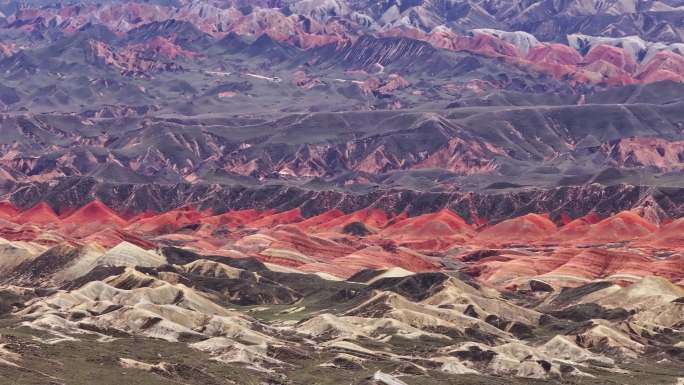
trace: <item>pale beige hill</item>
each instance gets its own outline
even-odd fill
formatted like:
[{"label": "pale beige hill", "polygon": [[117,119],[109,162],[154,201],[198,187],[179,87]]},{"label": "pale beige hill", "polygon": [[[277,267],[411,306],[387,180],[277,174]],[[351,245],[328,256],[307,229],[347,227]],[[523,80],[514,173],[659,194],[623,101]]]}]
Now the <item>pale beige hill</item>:
[{"label": "pale beige hill", "polygon": [[65,283],[69,283],[91,271],[96,261],[106,250],[96,245],[83,245],[71,242],[64,242],[48,249],[36,256],[28,257],[4,273],[5,281],[24,286],[59,286]]},{"label": "pale beige hill", "polygon": [[395,360],[400,357],[396,354],[392,353],[391,351],[375,350],[364,347],[355,342],[338,339],[334,339],[319,344],[319,346],[326,350],[338,353],[343,353],[353,355],[359,357],[363,357],[371,359],[388,359]]},{"label": "pale beige hill", "polygon": [[91,329],[104,331],[109,330],[117,330],[125,333],[174,342],[185,340],[202,338],[202,334],[192,329],[200,325],[197,312],[192,311],[173,305],[159,305],[147,303],[142,303],[131,306],[126,306],[98,317],[82,320],[80,324],[89,325]]},{"label": "pale beige hill", "polygon": [[23,262],[31,260],[46,251],[47,247],[36,243],[20,241],[9,241],[0,237],[0,271],[8,271],[14,268]]},{"label": "pale beige hill", "polygon": [[119,363],[123,369],[134,369],[146,371],[156,373],[163,373],[169,375],[172,369],[172,364],[165,362],[161,362],[157,364],[151,364],[127,358],[119,357]]},{"label": "pale beige hill", "polygon": [[313,274],[325,280],[330,281],[344,281],[344,279],[325,272],[317,272]]},{"label": "pale beige hill", "polygon": [[19,368],[20,366],[10,360],[14,357],[10,356],[13,352],[7,350],[0,346],[0,365],[13,366]]},{"label": "pale beige hill", "polygon": [[22,322],[20,325],[33,329],[45,332],[45,335],[35,340],[46,344],[56,344],[68,341],[78,341],[78,337],[87,334],[93,334],[101,337],[100,341],[110,340],[102,335],[79,328],[77,321],[73,321],[65,318],[64,315],[57,312],[47,313],[39,315],[23,317],[28,320]]},{"label": "pale beige hill", "polygon": [[[326,281],[311,275],[296,275],[297,269],[284,268],[277,272],[252,272],[190,254],[164,249],[170,260],[193,261],[155,268],[159,254],[124,243],[107,252],[74,244],[54,248],[41,263],[48,262],[66,252],[65,263],[47,264],[61,274],[87,271],[88,267],[107,266],[77,280],[69,291],[39,289],[40,295],[15,286],[7,290],[9,308],[19,324],[38,330],[35,341],[42,344],[110,342],[160,340],[155,342],[188,345],[213,365],[237,365],[273,375],[297,369],[301,362],[315,362],[315,370],[375,370],[388,367],[395,378],[467,378],[463,375],[497,376],[520,384],[532,380],[553,382],[579,382],[582,377],[621,375],[626,362],[648,358],[653,346],[675,346],[670,332],[682,328],[684,290],[658,277],[648,277],[626,287],[604,282],[545,293],[501,292],[457,273],[413,273],[403,268],[360,272],[357,277],[368,282]],[[117,365],[163,375],[165,363],[119,353]],[[259,299],[244,306],[235,300],[244,294]],[[23,296],[23,307],[13,305],[16,296]],[[633,306],[634,314],[619,309]],[[605,317],[612,321],[592,318]]]},{"label": "pale beige hill", "polygon": [[363,358],[354,356],[349,354],[341,353],[337,353],[331,360],[319,365],[322,367],[339,368],[352,368],[359,369],[363,368],[367,360]]},{"label": "pale beige hill", "polygon": [[585,348],[596,351],[608,351],[609,353],[616,354],[622,357],[635,358],[644,353],[646,340],[640,336],[636,335],[635,330],[639,329],[632,324],[623,322],[618,323],[614,323],[604,320],[597,319],[592,321],[576,333],[578,344]]},{"label": "pale beige hill", "polygon": [[269,247],[259,252],[259,255],[271,259],[281,261],[286,261],[298,265],[310,263],[314,263],[317,261],[315,259],[304,254],[296,250],[283,248],[279,248]]},{"label": "pale beige hill", "polygon": [[21,359],[20,354],[8,349],[5,343],[2,343],[2,337],[0,334],[0,366],[4,365],[7,366],[19,367],[18,363]]},{"label": "pale beige hill", "polygon": [[263,264],[270,270],[275,272],[295,274],[313,274],[325,280],[330,281],[344,281],[344,279],[325,272],[306,272],[293,267],[266,262]]},{"label": "pale beige hill", "polygon": [[33,288],[20,286],[8,285],[0,286],[0,292],[9,293],[13,295],[20,296],[25,296],[34,297],[38,296],[38,292],[40,289]]},{"label": "pale beige hill", "polygon": [[[106,284],[119,289],[150,288],[161,286],[165,284],[165,280],[159,278],[162,277],[154,277],[137,270],[132,267],[126,267],[123,273],[108,277],[102,280]],[[161,273],[165,275],[170,273]],[[171,283],[176,283],[172,281]]]},{"label": "pale beige hill", "polygon": [[189,309],[176,305],[160,305],[148,303],[140,303],[133,306],[121,308],[98,317],[90,318],[81,322],[92,326],[97,330],[117,329],[127,333],[172,341],[202,340],[207,337],[220,336],[228,338],[247,344],[261,344],[274,339],[253,329],[252,322],[241,314],[208,315],[198,311]]},{"label": "pale beige hill", "polygon": [[479,318],[484,319],[488,316],[495,316],[500,319],[507,321],[514,321],[529,325],[537,325],[541,316],[539,312],[521,307],[500,299],[500,294],[491,288],[481,287],[477,289],[460,280],[453,278],[448,278],[434,294],[421,302],[425,304],[443,308],[448,307],[464,313],[477,314]]},{"label": "pale beige hill", "polygon": [[568,336],[557,335],[543,345],[536,349],[555,360],[574,362],[584,364],[599,364],[599,366],[608,367],[614,365],[614,360],[591,352],[577,345],[574,337]]},{"label": "pale beige hill", "polygon": [[549,363],[549,371],[545,370],[540,363],[540,355],[531,347],[519,343],[505,344],[497,347],[493,347],[473,342],[465,342],[449,348],[444,353],[450,357],[451,365],[458,363],[464,367],[479,372],[485,372],[500,376],[535,378],[539,379],[556,378],[560,377],[560,372],[558,365],[554,366]]},{"label": "pale beige hill", "polygon": [[[87,312],[91,314],[99,314],[112,309],[119,309],[141,305],[167,305],[199,312],[210,315],[232,315],[233,313],[217,305],[205,297],[182,285],[173,285],[163,282],[147,287],[138,288],[130,290],[118,289],[104,282],[98,281],[93,281],[76,290],[69,292],[61,291],[49,297],[28,302],[25,308],[16,313],[21,316],[40,316],[44,314],[55,314],[77,312]],[[133,270],[128,270],[124,275],[130,275]],[[110,283],[117,278],[109,278]]]},{"label": "pale beige hill", "polygon": [[[241,313],[227,309],[215,303],[205,296],[183,285],[174,285],[158,280],[150,283],[150,287],[142,287],[129,290],[119,289],[99,281],[90,282],[81,288],[70,292],[59,292],[47,298],[31,301],[26,308],[15,314],[25,320],[24,325],[48,332],[54,336],[45,342],[53,343],[71,339],[83,333],[94,333],[105,339],[110,335],[127,334],[166,340],[172,342],[205,340],[192,346],[197,349],[214,353],[216,360],[246,364],[258,367],[265,363],[278,364],[278,360],[270,360],[266,353],[270,346],[283,345],[277,339],[265,333],[271,329],[266,325],[259,325],[257,321]],[[144,279],[144,275],[129,268],[123,275],[128,280],[135,278]],[[123,278],[111,277],[107,280],[112,283]]]},{"label": "pale beige hill", "polygon": [[579,346],[567,337],[563,336],[555,336],[544,344],[537,346],[528,345],[517,341],[513,341],[496,346],[491,346],[475,342],[464,342],[446,348],[441,352],[450,359],[441,358],[443,362],[452,364],[457,363],[470,370],[502,376],[559,380],[564,377],[587,375],[578,368],[597,363],[604,367],[611,367],[615,364],[612,360],[593,353]]},{"label": "pale beige hill", "polygon": [[371,284],[381,279],[388,278],[392,278],[405,277],[416,274],[414,272],[404,269],[400,267],[393,267],[388,269],[377,275],[365,283]]},{"label": "pale beige hill", "polygon": [[[146,250],[127,242],[122,242],[108,250],[96,244],[79,245],[69,244],[60,245],[40,255],[40,260],[35,258],[27,261],[37,266],[28,265],[22,270],[33,269],[44,269],[46,264],[54,272],[48,277],[51,284],[58,285],[71,282],[86,275],[98,266],[141,267],[157,267],[166,263],[166,259],[162,256],[153,251]],[[59,260],[65,260],[60,264],[50,265]]]},{"label": "pale beige hill", "polygon": [[270,270],[275,272],[290,273],[297,273],[302,274],[303,272],[295,268],[287,266],[276,264],[265,262],[264,265]]},{"label": "pale beige hill", "polygon": [[373,318],[390,318],[412,327],[424,330],[449,330],[466,335],[466,329],[476,329],[494,339],[506,340],[513,338],[511,334],[503,331],[479,319],[463,314],[460,310],[442,308],[427,304],[412,302],[396,293],[388,292],[376,292],[372,298],[345,313],[345,315]]},{"label": "pale beige hill", "polygon": [[269,346],[265,344],[245,344],[237,342],[232,339],[224,337],[214,337],[189,345],[193,348],[211,354],[213,360],[224,363],[231,364],[243,364],[252,369],[259,371],[272,371],[273,368],[285,366],[285,363],[275,358],[269,356],[268,352]]},{"label": "pale beige hill", "polygon": [[535,308],[557,310],[575,305],[581,304],[594,303],[600,299],[607,297],[623,289],[621,286],[602,281],[598,281],[593,283],[578,287],[565,287],[555,291],[544,298],[543,302]]},{"label": "pale beige hill", "polygon": [[684,330],[684,300],[681,298],[678,299],[659,306],[648,307],[632,316],[630,321],[651,329],[670,328]]},{"label": "pale beige hill", "polygon": [[387,337],[396,336],[400,336],[409,339],[418,339],[422,337],[429,337],[439,339],[448,339],[448,337],[434,333],[430,333],[403,323],[395,319],[387,318],[369,318],[350,316],[338,316],[331,314],[323,314],[314,317],[299,324],[296,328],[297,331],[313,338],[322,339],[347,339],[352,340],[360,338],[375,339],[381,340]]},{"label": "pale beige hill", "polygon": [[557,310],[571,307],[575,305],[596,304],[606,308],[613,309],[620,308],[637,312],[648,311],[661,306],[668,306],[673,300],[684,297],[684,289],[662,277],[646,276],[634,283],[625,286],[599,281],[575,288],[569,288],[555,292],[545,298],[543,302],[537,306],[538,309]]},{"label": "pale beige hill", "polygon": [[633,284],[615,291],[601,298],[583,298],[582,303],[594,302],[605,307],[616,308],[622,308],[630,310],[644,310],[668,303],[676,299],[684,296],[684,289],[675,285],[664,278],[652,276],[648,276]]},{"label": "pale beige hill", "polygon": [[376,384],[387,385],[408,385],[407,383],[392,375],[384,373],[380,371],[376,371],[373,375],[372,379]]},{"label": "pale beige hill", "polygon": [[105,249],[97,245],[86,245],[77,247],[76,254],[70,262],[60,270],[55,272],[52,281],[55,283],[62,283],[72,281],[89,273],[97,264],[98,259],[107,251]]},{"label": "pale beige hill", "polygon": [[199,259],[182,266],[181,269],[185,272],[202,276],[214,278],[218,278],[239,279],[244,270],[226,265],[226,264],[216,262],[203,259]]},{"label": "pale beige hill", "polygon": [[458,375],[469,374],[481,374],[476,370],[470,368],[462,363],[461,361],[454,357],[445,356],[443,357],[440,356],[433,359],[434,362],[441,364],[439,368],[442,372],[450,374]]},{"label": "pale beige hill", "polygon": [[151,250],[146,250],[134,244],[124,241],[107,251],[97,259],[96,264],[98,265],[113,266],[129,266],[152,267],[157,267],[166,263],[166,258]]},{"label": "pale beige hill", "polygon": [[0,237],[0,245],[9,245],[23,249],[24,249],[34,254],[40,253],[46,250],[47,248],[46,246],[37,243],[24,241],[10,241]]}]

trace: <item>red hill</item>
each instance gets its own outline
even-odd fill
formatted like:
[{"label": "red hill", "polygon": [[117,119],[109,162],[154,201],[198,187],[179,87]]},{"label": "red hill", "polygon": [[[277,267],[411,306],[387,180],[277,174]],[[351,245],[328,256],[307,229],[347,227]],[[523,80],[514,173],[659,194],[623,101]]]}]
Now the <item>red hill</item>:
[{"label": "red hill", "polygon": [[585,219],[579,219],[572,222],[562,228],[555,234],[550,237],[549,240],[566,241],[581,241],[585,243],[598,243],[627,241],[648,235],[657,230],[657,226],[631,211],[624,211],[609,217],[597,223],[593,224]]},{"label": "red hill", "polygon": [[507,220],[485,229],[476,236],[474,242],[482,242],[495,244],[518,243],[526,243],[538,241],[546,238],[557,230],[556,226],[551,220],[544,216],[536,214],[528,214],[523,216]]},{"label": "red hill", "polygon": [[380,229],[386,226],[389,221],[387,214],[382,210],[374,208],[365,208],[349,214],[336,218],[317,227],[318,230],[340,230],[347,225],[356,222],[362,223],[368,227],[374,229]]},{"label": "red hill", "polygon": [[617,47],[606,45],[598,45],[591,49],[584,59],[584,62],[588,64],[595,63],[601,61],[609,63],[619,69],[631,74],[635,72],[637,65],[635,61],[629,53],[622,49]]},{"label": "red hill", "polygon": [[450,246],[455,243],[463,243],[472,237],[474,233],[473,229],[462,217],[447,208],[438,212],[401,220],[389,226],[381,232],[381,236],[390,238],[401,244],[410,245],[419,249],[442,249]]},{"label": "red hill", "polygon": [[0,204],[0,218],[4,219],[8,219],[12,218],[21,212],[11,203],[6,201],[1,201]]},{"label": "red hill", "polygon": [[554,277],[563,280],[567,277],[577,279],[578,282],[599,279],[604,279],[619,275],[624,276],[640,276],[651,275],[651,259],[644,255],[628,252],[599,249],[587,249],[573,256],[562,265],[541,276],[550,278]]},{"label": "red hill", "polygon": [[147,218],[140,219],[130,224],[127,228],[129,230],[145,233],[154,234],[160,234],[172,232],[191,224],[198,224],[201,218],[205,215],[193,208],[181,208]]},{"label": "red hill", "polygon": [[56,224],[61,221],[50,205],[45,202],[41,202],[18,215],[15,219],[16,223],[26,224],[26,223],[30,224],[43,225]]},{"label": "red hill", "polygon": [[449,236],[455,233],[472,233],[473,229],[466,221],[457,214],[449,209],[444,209],[438,212],[422,215],[402,220],[387,227],[382,234],[412,234],[418,236]]},{"label": "red hill", "polygon": [[118,227],[123,227],[127,222],[115,212],[99,200],[95,200],[78,209],[70,215],[63,219],[63,224],[76,225],[91,225],[95,224],[102,225],[110,225]]},{"label": "red hill", "polygon": [[684,218],[680,218],[663,226],[655,232],[638,240],[634,241],[636,245],[651,246],[661,248],[684,248]]},{"label": "red hill", "polygon": [[299,222],[303,220],[300,208],[296,208],[291,210],[275,214],[270,215],[266,215],[254,221],[248,223],[247,226],[257,228],[271,227],[283,224],[289,224]]},{"label": "red hill", "polygon": [[313,227],[315,227],[343,216],[346,215],[342,211],[335,209],[329,210],[323,213],[309,218],[295,224],[298,228],[303,229],[307,229]]},{"label": "red hill", "polygon": [[684,58],[680,55],[670,52],[663,51],[658,53],[643,66],[637,76],[639,80],[645,83],[650,83],[658,81],[669,80],[677,82],[684,82]]},{"label": "red hill", "polygon": [[414,272],[435,270],[439,267],[433,262],[421,255],[404,249],[389,251],[379,246],[371,246],[342,257],[334,259],[329,263],[323,263],[319,262],[300,266],[297,268],[309,272],[322,271],[341,277],[348,277],[361,270],[366,269],[384,269],[394,267],[399,267]]},{"label": "red hill", "polygon": [[241,210],[231,211],[218,215],[207,217],[202,219],[202,223],[204,223],[216,226],[226,226],[234,228],[239,227],[256,220],[267,215],[271,215],[275,211],[269,210],[264,212],[253,209],[247,209],[245,210]]},{"label": "red hill", "polygon": [[578,64],[582,61],[582,57],[574,48],[562,44],[552,43],[550,44],[540,44],[531,48],[527,56],[528,60],[534,63],[538,63],[573,66]]}]

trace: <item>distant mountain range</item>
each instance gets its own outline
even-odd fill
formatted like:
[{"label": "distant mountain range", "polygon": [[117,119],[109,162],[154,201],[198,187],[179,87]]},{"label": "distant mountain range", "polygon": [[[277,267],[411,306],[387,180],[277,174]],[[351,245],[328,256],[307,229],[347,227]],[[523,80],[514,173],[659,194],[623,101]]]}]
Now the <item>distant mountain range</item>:
[{"label": "distant mountain range", "polygon": [[301,186],[312,183],[329,188],[388,186],[443,190],[457,187],[478,190],[493,186],[541,188],[591,183],[678,186],[684,151],[684,118],[680,109],[684,96],[684,53],[676,20],[684,8],[678,1],[528,1],[450,1],[374,2],[308,1],[61,2],[3,2],[0,26],[0,103],[4,111],[0,165],[2,184],[7,192],[22,184],[67,177],[88,177],[120,183],[259,183],[265,180]]}]

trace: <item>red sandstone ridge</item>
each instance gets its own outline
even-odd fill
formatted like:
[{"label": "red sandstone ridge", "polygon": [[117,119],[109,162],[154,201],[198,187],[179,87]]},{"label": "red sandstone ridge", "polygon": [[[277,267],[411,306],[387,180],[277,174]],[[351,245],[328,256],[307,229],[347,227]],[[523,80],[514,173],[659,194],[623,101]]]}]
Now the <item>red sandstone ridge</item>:
[{"label": "red sandstone ridge", "polygon": [[74,212],[63,219],[63,225],[88,226],[107,226],[122,227],[126,225],[126,221],[111,209],[99,200],[94,200]]},{"label": "red sandstone ridge", "polygon": [[14,205],[9,202],[5,201],[1,201],[3,202],[0,202],[0,219],[10,219],[17,215],[20,211]]},{"label": "red sandstone ridge", "polygon": [[[268,245],[271,250],[275,249],[284,250],[295,251],[318,261],[329,262],[333,259],[343,257],[354,252],[355,248],[347,244],[339,243],[334,240],[323,237],[312,235],[305,231],[293,226],[283,226],[262,233],[275,240]],[[307,262],[304,258],[297,261],[303,264]],[[297,256],[291,255],[292,259],[297,259]],[[288,253],[279,253],[280,257]],[[262,253],[263,256],[268,253]],[[273,252],[270,256],[273,257]]]},{"label": "red sandstone ridge", "polygon": [[573,220],[564,215],[563,219],[564,225],[560,230],[549,237],[548,241],[553,242],[563,242],[578,239],[586,235],[592,225],[602,221],[596,214],[590,214]]},{"label": "red sandstone ridge", "polygon": [[531,48],[527,56],[527,60],[537,63],[542,63],[552,65],[577,66],[583,60],[582,56],[574,49],[566,45],[555,43],[542,43]]},{"label": "red sandstone ridge", "polygon": [[664,277],[673,282],[679,282],[680,287],[684,276],[684,255],[678,254],[666,259],[657,260],[651,263],[647,270],[658,276]]},{"label": "red sandstone ridge", "polygon": [[336,219],[345,215],[342,211],[335,209],[329,210],[323,213],[309,218],[295,224],[294,225],[299,228],[306,230],[310,228],[313,228]]},{"label": "red sandstone ridge", "polygon": [[598,45],[590,50],[584,58],[584,63],[587,64],[595,63],[600,61],[608,63],[618,69],[630,74],[636,72],[637,65],[634,59],[623,49],[617,47],[606,45]]},{"label": "red sandstone ridge", "polygon": [[580,70],[577,74],[576,77],[579,81],[587,83],[604,83],[611,86],[618,86],[632,84],[636,82],[629,73],[608,62],[602,60],[598,60],[580,68]]},{"label": "red sandstone ridge", "polygon": [[677,249],[684,248],[684,218],[681,218],[663,226],[655,232],[634,242],[638,246],[650,246],[660,248],[672,248]]},{"label": "red sandstone ridge", "polygon": [[[34,242],[47,245],[67,241],[90,243],[110,248],[124,241],[147,247],[170,245],[218,254],[252,256],[266,262],[287,266],[304,271],[328,273],[340,277],[347,277],[362,269],[399,267],[411,271],[439,270],[448,250],[462,249],[455,261],[466,265],[464,271],[483,281],[499,287],[525,287],[531,279],[540,279],[557,286],[576,286],[595,279],[605,279],[620,283],[633,281],[645,275],[659,275],[678,282],[684,277],[684,257],[654,258],[652,248],[666,249],[674,253],[684,248],[684,221],[677,220],[659,228],[633,211],[622,212],[601,220],[594,213],[570,221],[560,229],[545,215],[531,214],[504,221],[478,232],[459,215],[448,209],[412,217],[403,214],[390,218],[382,209],[368,208],[348,214],[333,209],[305,220],[299,208],[277,213],[273,211],[243,210],[214,215],[188,207],[152,215],[142,215],[128,222],[99,201],[93,201],[60,219],[47,204],[41,203],[11,218],[25,225],[17,226],[11,221],[0,222],[0,237],[10,240]],[[620,249],[584,246],[616,242],[624,243]],[[519,251],[516,246],[536,244],[545,246],[543,251],[536,248]],[[11,205],[3,204],[4,211],[15,212]],[[583,244],[583,248],[575,248],[575,244]]]},{"label": "red sandstone ridge", "polygon": [[86,244],[96,244],[108,248],[114,247],[122,242],[127,242],[136,245],[145,249],[155,249],[156,244],[148,241],[141,237],[113,228],[105,228],[105,229],[98,231],[87,236],[82,239],[82,242]]},{"label": "red sandstone ridge", "polygon": [[518,57],[520,54],[515,46],[501,39],[489,34],[479,33],[472,36],[462,36],[458,38],[456,45],[456,50],[461,50],[474,52],[486,56],[499,56]]},{"label": "red sandstone ridge", "polygon": [[283,212],[277,214],[267,215],[246,224],[248,227],[261,228],[266,228],[273,227],[278,225],[295,223],[303,220],[300,208],[296,208],[291,210]]},{"label": "red sandstone ridge", "polygon": [[363,223],[366,226],[371,229],[377,230],[386,226],[389,220],[388,216],[383,210],[372,208],[365,208],[347,215],[333,219],[314,228],[319,231],[324,230],[333,230],[340,231],[347,225],[357,222]]},{"label": "red sandstone ridge", "polygon": [[550,219],[545,216],[534,214],[528,214],[523,216],[507,220],[485,229],[476,236],[473,241],[475,243],[500,244],[507,244],[511,243],[518,244],[535,242],[547,238],[557,230],[556,226]]},{"label": "red sandstone ridge", "polygon": [[527,55],[526,59],[530,64],[532,68],[540,72],[550,74],[557,79],[561,79],[566,75],[577,72],[577,67],[583,60],[582,56],[575,50],[571,47],[557,43],[549,44],[544,43],[531,48]]},{"label": "red sandstone ridge", "polygon": [[57,225],[61,221],[50,205],[45,202],[41,202],[18,215],[14,220],[16,222],[22,224],[27,224],[46,225],[53,224]]},{"label": "red sandstone ridge", "polygon": [[573,280],[579,282],[586,282],[597,279],[623,280],[628,279],[635,279],[647,275],[651,275],[650,268],[652,260],[648,256],[630,252],[606,250],[604,249],[587,249],[573,256],[560,266],[540,276],[546,280],[564,282],[568,280]]},{"label": "red sandstone ridge", "polygon": [[531,279],[538,279],[557,287],[575,287],[597,280],[607,280],[619,284],[636,281],[643,277],[653,275],[665,277],[674,282],[681,280],[684,275],[684,258],[676,256],[666,259],[659,259],[635,250],[592,248],[581,249],[567,248],[560,248],[549,254],[545,253],[534,254],[509,252],[483,258],[469,264],[465,271],[476,276],[481,281],[499,287],[513,288],[526,286]]},{"label": "red sandstone ridge", "polygon": [[637,79],[644,83],[649,83],[666,80],[671,80],[677,82],[684,82],[684,57],[675,53],[664,51],[658,53],[643,66],[637,76]]},{"label": "red sandstone ridge", "polygon": [[495,286],[504,287],[511,285],[520,285],[526,283],[529,279],[551,271],[561,266],[580,251],[573,249],[561,249],[554,252],[535,255],[513,251],[497,252],[489,252],[485,251],[460,255],[456,259],[467,263],[466,272],[477,277],[481,281]]},{"label": "red sandstone ridge", "polygon": [[174,232],[185,226],[196,224],[206,215],[193,208],[188,207],[169,211],[164,213],[149,217],[140,219],[127,226],[127,230],[137,232],[148,234],[161,234]]},{"label": "red sandstone ridge", "polygon": [[403,219],[385,228],[380,234],[381,237],[386,237],[392,239],[398,243],[412,248],[441,250],[458,243],[463,244],[474,235],[474,230],[465,220],[449,209],[444,209],[436,213],[426,214],[415,217]]},{"label": "red sandstone ridge", "polygon": [[624,211],[594,224],[584,220],[577,220],[570,223],[548,238],[549,241],[580,241],[584,243],[601,243],[622,242],[645,236],[654,232],[658,227],[632,211]]},{"label": "red sandstone ridge", "polygon": [[329,263],[313,263],[300,266],[299,269],[311,272],[321,271],[346,278],[363,269],[384,269],[392,267],[400,267],[407,270],[416,272],[421,271],[428,271],[438,269],[438,265],[419,254],[406,249],[389,250],[380,246],[371,246],[342,257],[334,259]]},{"label": "red sandstone ridge", "polygon": [[207,217],[202,219],[202,223],[209,224],[215,226],[226,226],[230,228],[235,228],[243,226],[247,223],[254,221],[266,215],[270,215],[276,212],[269,210],[263,212],[252,209],[248,209],[246,210],[241,210],[231,211],[221,214]]}]

